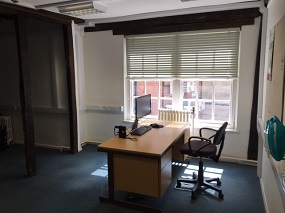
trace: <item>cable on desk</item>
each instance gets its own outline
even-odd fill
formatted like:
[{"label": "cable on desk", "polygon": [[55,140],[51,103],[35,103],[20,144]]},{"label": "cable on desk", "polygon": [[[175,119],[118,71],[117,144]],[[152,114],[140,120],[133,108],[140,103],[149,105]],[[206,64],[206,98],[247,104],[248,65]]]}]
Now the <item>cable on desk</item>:
[{"label": "cable on desk", "polygon": [[126,139],[129,139],[133,141],[138,141],[138,139],[137,138],[129,137],[131,130],[131,128],[128,128],[127,131]]},{"label": "cable on desk", "polygon": [[138,141],[138,139],[136,138],[128,137],[127,135],[126,139],[129,139],[133,141]]}]

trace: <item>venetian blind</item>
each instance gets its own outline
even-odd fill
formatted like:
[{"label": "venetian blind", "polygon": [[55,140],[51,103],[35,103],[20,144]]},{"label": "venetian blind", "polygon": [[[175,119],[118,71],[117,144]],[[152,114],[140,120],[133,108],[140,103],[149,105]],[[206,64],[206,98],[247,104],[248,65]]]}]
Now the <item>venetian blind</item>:
[{"label": "venetian blind", "polygon": [[146,35],[138,36],[126,36],[127,76],[129,79],[148,78],[232,78],[236,78],[238,75],[239,38],[239,30],[234,29],[228,30],[189,32],[185,32],[169,34]]}]

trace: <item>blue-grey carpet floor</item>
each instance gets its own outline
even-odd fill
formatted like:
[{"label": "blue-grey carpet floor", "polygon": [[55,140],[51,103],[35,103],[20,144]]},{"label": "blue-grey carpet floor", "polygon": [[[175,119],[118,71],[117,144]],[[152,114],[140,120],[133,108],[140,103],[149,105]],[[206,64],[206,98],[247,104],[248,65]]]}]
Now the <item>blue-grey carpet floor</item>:
[{"label": "blue-grey carpet floor", "polygon": [[[114,213],[131,213],[136,211],[101,202],[99,200],[99,195],[107,195],[108,187],[107,174],[107,153],[97,152],[97,145],[88,145],[84,146],[82,151],[76,154],[72,154],[55,150],[39,148],[36,149],[37,166],[37,175],[33,177],[27,177],[24,147],[20,145],[13,145],[0,153],[0,213]],[[176,179],[182,176],[188,176],[192,174],[191,168],[181,164],[173,165],[173,181],[162,198],[144,197],[133,202],[138,202],[162,209],[162,212],[169,213],[184,213],[188,212],[195,213],[206,213],[210,212],[229,213],[265,213],[260,184],[257,174],[256,167],[224,162],[215,163],[206,159],[204,162],[205,169],[210,168],[217,168],[216,174],[221,176],[224,199],[219,199],[217,194],[205,193],[200,194],[196,200],[191,200],[191,191],[175,189]],[[116,193],[116,197],[123,199],[129,194],[120,191]],[[198,165],[198,160],[191,160],[190,166]]]}]

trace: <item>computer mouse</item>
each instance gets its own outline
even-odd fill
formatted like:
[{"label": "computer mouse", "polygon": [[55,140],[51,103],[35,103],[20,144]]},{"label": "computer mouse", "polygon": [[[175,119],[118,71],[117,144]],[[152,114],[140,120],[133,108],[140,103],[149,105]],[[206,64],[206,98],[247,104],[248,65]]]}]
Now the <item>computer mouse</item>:
[{"label": "computer mouse", "polygon": [[163,128],[164,126],[157,123],[153,123],[149,125],[153,128]]}]

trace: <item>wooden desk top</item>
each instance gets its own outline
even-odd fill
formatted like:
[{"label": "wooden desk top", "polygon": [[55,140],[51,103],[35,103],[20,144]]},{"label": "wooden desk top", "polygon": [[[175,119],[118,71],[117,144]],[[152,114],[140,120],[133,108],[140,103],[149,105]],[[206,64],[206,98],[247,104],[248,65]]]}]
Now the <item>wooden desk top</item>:
[{"label": "wooden desk top", "polygon": [[[132,141],[134,140],[120,138],[116,136],[104,142],[98,146],[98,151],[109,152],[114,152],[138,154],[152,156],[157,157],[161,157],[169,148],[172,144],[174,142],[183,134],[185,130],[188,126],[188,123],[177,122],[169,121],[154,121],[160,124],[164,125],[164,128],[153,128],[149,131],[144,134],[145,135],[139,136],[130,135],[127,137],[133,138],[137,138],[137,141]],[[147,125],[155,122],[148,122],[143,122],[143,125]]]}]

